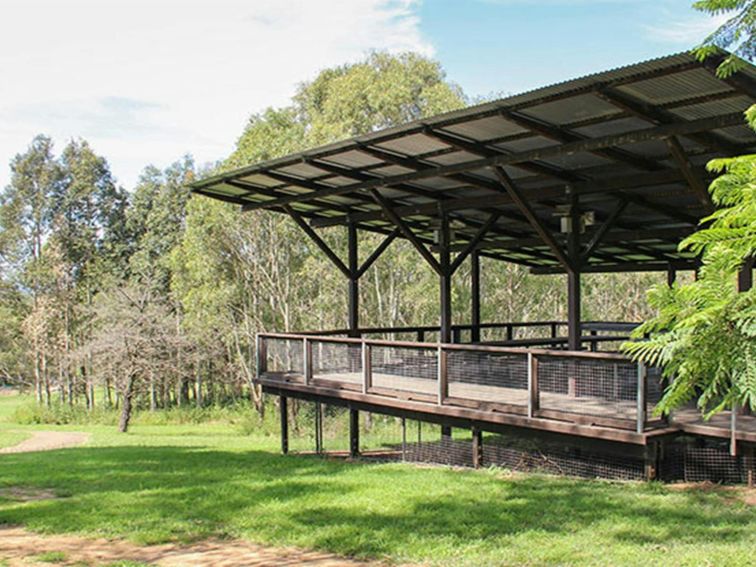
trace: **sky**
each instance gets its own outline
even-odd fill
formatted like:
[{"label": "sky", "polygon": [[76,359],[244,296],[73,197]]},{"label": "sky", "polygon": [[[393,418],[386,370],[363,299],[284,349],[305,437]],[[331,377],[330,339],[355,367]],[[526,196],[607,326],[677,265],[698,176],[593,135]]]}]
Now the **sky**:
[{"label": "sky", "polygon": [[285,106],[299,83],[313,78],[321,69],[361,59],[371,50],[416,51],[440,60],[449,78],[472,97],[513,94],[571,78],[691,48],[722,22],[690,9],[691,0],[106,0],[1,0],[0,13],[0,188],[10,182],[10,162],[40,132],[52,137],[59,152],[70,139],[84,137],[108,161],[120,185],[132,190],[146,164],[165,167],[188,152],[200,165],[222,159],[231,152],[249,116],[271,106]]}]

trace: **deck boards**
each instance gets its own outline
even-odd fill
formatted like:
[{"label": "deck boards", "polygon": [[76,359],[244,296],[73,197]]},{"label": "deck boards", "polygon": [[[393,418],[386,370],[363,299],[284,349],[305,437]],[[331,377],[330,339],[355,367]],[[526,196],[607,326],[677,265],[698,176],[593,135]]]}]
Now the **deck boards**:
[{"label": "deck boards", "polygon": [[[634,400],[614,400],[593,396],[574,396],[558,393],[540,392],[540,405],[542,410],[552,410],[576,415],[633,422],[636,418],[636,405]],[[469,403],[485,411],[487,407],[497,404],[513,407],[514,411],[523,408],[516,413],[525,414],[528,394],[527,389],[457,382],[453,381],[448,384],[448,395],[451,399]],[[370,393],[383,398],[383,393],[389,391],[412,394],[431,403],[438,397],[438,382],[433,379],[374,372],[372,376],[372,385],[375,390]],[[692,433],[723,438],[730,438],[730,412],[723,412],[706,421],[694,407],[675,412],[670,423],[671,427]],[[356,390],[362,387],[362,372],[357,372],[315,373],[311,387],[317,389],[320,384],[331,387],[335,384]],[[756,442],[756,416],[738,415],[736,439],[752,442]],[[285,388],[286,382],[304,384],[302,374],[268,372],[265,377],[281,383]],[[648,431],[650,434],[668,432],[669,428]],[[454,407],[453,400],[448,406]],[[652,410],[649,406],[649,416]]]}]

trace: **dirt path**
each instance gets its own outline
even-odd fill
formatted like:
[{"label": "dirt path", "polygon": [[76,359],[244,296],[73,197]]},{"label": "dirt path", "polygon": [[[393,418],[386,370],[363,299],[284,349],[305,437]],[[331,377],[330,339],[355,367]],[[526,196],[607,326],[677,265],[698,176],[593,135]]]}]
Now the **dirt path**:
[{"label": "dirt path", "polygon": [[67,535],[39,535],[17,527],[0,527],[0,560],[4,560],[9,567],[28,567],[32,565],[50,565],[48,556],[48,562],[42,562],[46,554],[56,553],[57,564],[63,565],[86,564],[94,566],[127,561],[169,567],[187,567],[210,566],[218,567],[245,566],[261,567],[265,566],[352,567],[364,567],[368,564],[324,553],[287,548],[264,547],[238,540],[209,540],[189,545],[167,544],[141,547],[123,540],[92,539]]},{"label": "dirt path", "polygon": [[17,453],[52,450],[81,445],[88,441],[90,437],[90,433],[76,432],[38,431],[33,433],[31,438],[27,439],[16,445],[0,449],[0,454]]}]

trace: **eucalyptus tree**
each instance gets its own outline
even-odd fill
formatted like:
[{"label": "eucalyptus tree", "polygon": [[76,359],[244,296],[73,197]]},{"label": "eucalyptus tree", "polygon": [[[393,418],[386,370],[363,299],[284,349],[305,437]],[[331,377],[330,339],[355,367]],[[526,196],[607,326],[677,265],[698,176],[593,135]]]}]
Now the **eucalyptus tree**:
[{"label": "eucalyptus tree", "polygon": [[702,61],[710,55],[718,52],[720,48],[732,50],[732,54],[727,56],[720,64],[718,68],[718,74],[724,77],[728,76],[744,67],[746,61],[754,61],[756,57],[756,2],[752,0],[697,0],[693,5],[694,9],[714,15],[727,15],[726,21],[704,40],[702,44],[695,49],[697,55]]},{"label": "eucalyptus tree", "polygon": [[[62,169],[54,156],[52,140],[48,136],[36,136],[25,152],[15,156],[10,165],[12,182],[3,190],[0,200],[0,239],[2,247],[5,278],[10,277],[15,284],[28,291],[31,298],[31,313],[37,312],[45,307],[41,299],[44,292],[44,256],[45,244],[51,233],[53,218],[53,197],[58,192],[63,179]],[[49,353],[43,333],[34,333],[31,339],[34,381],[37,398],[41,401],[45,390],[49,391],[47,367]]]}]

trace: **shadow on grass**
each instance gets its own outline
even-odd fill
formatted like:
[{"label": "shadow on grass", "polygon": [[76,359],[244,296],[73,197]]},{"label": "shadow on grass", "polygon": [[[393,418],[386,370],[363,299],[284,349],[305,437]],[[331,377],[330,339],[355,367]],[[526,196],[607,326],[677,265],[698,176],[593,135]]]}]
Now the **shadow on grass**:
[{"label": "shadow on grass", "polygon": [[241,452],[167,446],[82,448],[47,453],[8,455],[0,458],[0,486],[48,487],[67,497],[21,504],[0,501],[0,523],[25,525],[39,531],[92,533],[109,536],[128,536],[145,544],[175,539],[185,541],[211,536],[246,536],[264,543],[293,544],[364,557],[410,555],[427,558],[436,544],[452,550],[472,543],[497,550],[519,535],[544,534],[552,538],[568,538],[577,534],[587,540],[634,546],[744,542],[753,537],[756,515],[753,509],[729,505],[716,495],[673,493],[657,486],[583,481],[533,476],[504,479],[491,474],[368,463],[349,463],[310,457],[286,457],[259,451]]}]

